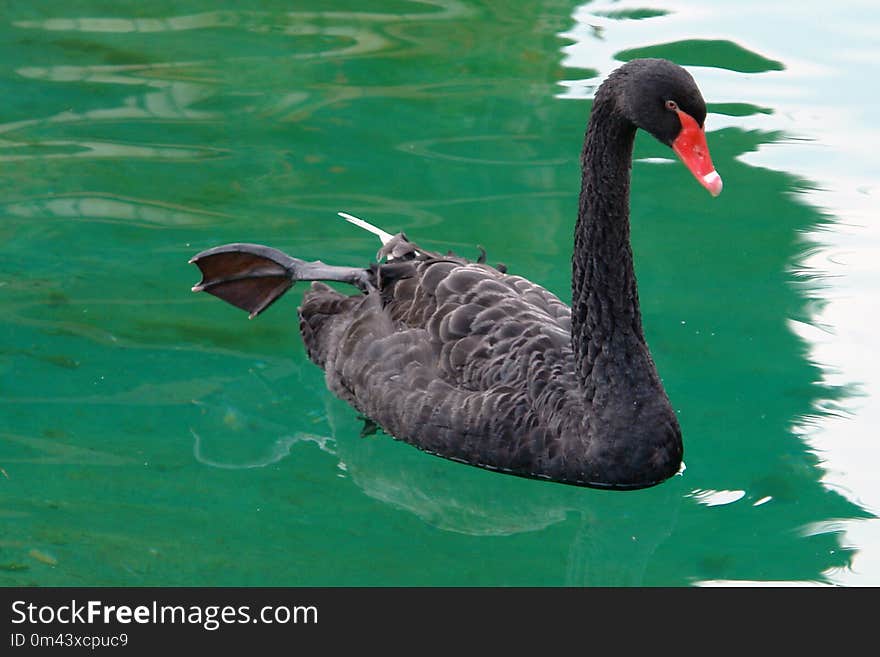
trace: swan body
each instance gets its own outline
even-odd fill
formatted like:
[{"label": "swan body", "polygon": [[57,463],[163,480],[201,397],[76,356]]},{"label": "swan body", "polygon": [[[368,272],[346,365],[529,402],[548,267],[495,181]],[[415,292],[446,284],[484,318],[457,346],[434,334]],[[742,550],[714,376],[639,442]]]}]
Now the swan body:
[{"label": "swan body", "polygon": [[[438,456],[506,473],[589,487],[633,489],[657,484],[680,471],[683,450],[681,431],[643,335],[629,236],[629,189],[633,139],[637,128],[643,128],[674,150],[700,183],[716,196],[722,182],[711,163],[703,130],[706,108],[695,82],[685,70],[665,60],[634,60],[615,71],[597,91],[582,154],[583,175],[572,265],[572,307],[536,283],[481,262],[423,250],[400,233],[395,236],[343,212],[343,218],[377,235],[382,243],[376,262],[368,267],[339,267],[297,259],[263,245],[229,244],[204,251],[190,260],[202,270],[203,280],[196,286],[257,316],[300,279],[314,281],[299,307],[300,330],[310,359],[324,370],[328,388],[394,437]],[[348,282],[360,289],[353,296],[337,292],[321,280]]]}]

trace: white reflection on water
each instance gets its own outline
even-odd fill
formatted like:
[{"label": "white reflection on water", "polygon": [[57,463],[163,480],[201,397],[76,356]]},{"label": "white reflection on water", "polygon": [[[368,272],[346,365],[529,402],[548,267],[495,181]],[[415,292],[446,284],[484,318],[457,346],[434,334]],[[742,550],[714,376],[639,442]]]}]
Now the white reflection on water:
[{"label": "white reflection on water", "polygon": [[125,197],[104,193],[81,193],[41,197],[0,204],[0,212],[8,216],[35,218],[43,220],[56,219],[62,221],[82,221],[125,224],[153,227],[191,226],[213,224],[226,216],[220,213],[174,205],[157,201]]},{"label": "white reflection on water", "polygon": [[[597,79],[565,82],[560,97],[589,97],[598,81],[619,64],[613,54],[625,49],[695,38],[726,39],[785,64],[785,70],[743,74],[718,68],[700,68],[697,73],[704,95],[715,103],[737,102],[774,108],[774,112],[735,117],[711,114],[706,125],[711,130],[733,125],[740,128],[783,131],[789,138],[741,156],[750,165],[784,171],[809,180],[815,187],[797,194],[828,216],[832,225],[803,235],[809,254],[796,264],[796,271],[821,279],[821,289],[811,289],[810,324],[791,322],[791,329],[808,344],[809,358],[823,371],[822,385],[847,391],[842,400],[819,402],[815,416],[797,419],[794,429],[816,453],[825,469],[823,483],[873,513],[880,513],[880,488],[876,474],[878,457],[877,428],[880,424],[880,336],[875,328],[880,322],[880,258],[880,224],[877,220],[880,136],[874,113],[880,104],[880,88],[871,82],[879,42],[875,27],[880,17],[880,5],[870,0],[850,0],[830,7],[827,2],[769,3],[756,0],[734,3],[717,0],[655,0],[649,3],[628,1],[587,3],[575,12],[576,28],[566,35],[576,42],[565,49],[567,65],[600,68]],[[807,532],[838,531],[844,546],[857,548],[851,569],[824,573],[830,582],[846,585],[880,585],[880,520],[841,520],[832,527],[807,527]],[[602,14],[645,6],[668,11],[667,15],[637,21],[612,19]],[[731,582],[703,582],[706,586]]]},{"label": "white reflection on water", "polygon": [[[118,106],[94,109],[79,113],[69,110],[51,116],[0,124],[0,162],[34,159],[93,158],[169,160],[188,160],[228,155],[219,149],[198,145],[135,144],[103,139],[51,139],[33,134],[61,125],[76,124],[98,125],[103,122],[168,120],[172,121],[207,122],[219,120],[220,114],[195,107],[222,92],[218,81],[224,77],[224,70],[258,67],[266,62],[264,57],[234,57],[222,60],[189,61],[126,65],[61,65],[20,67],[14,72],[19,76],[48,82],[146,86],[148,91],[136,90]],[[319,37],[313,48],[300,46],[284,51],[277,61],[350,57],[389,49],[395,45],[381,27],[394,22],[447,20],[468,15],[472,10],[457,0],[412,0],[416,12],[391,14],[368,11],[294,11],[283,13],[269,11],[223,10],[176,16],[143,18],[94,16],[60,17],[15,21],[12,25],[23,31],[103,33],[147,33],[180,32],[211,29],[279,35],[292,39]],[[294,120],[322,105],[362,93],[339,84],[330,100],[310,100],[309,95],[299,92],[286,94],[259,110]]]},{"label": "white reflection on water", "polygon": [[214,94],[209,84],[177,80],[175,76],[184,75],[199,67],[191,62],[159,65],[118,66],[69,66],[23,67],[15,72],[22,77],[57,82],[77,82],[148,87],[149,91],[125,97],[121,105],[78,112],[68,110],[49,116],[0,124],[0,162],[34,159],[83,158],[139,158],[155,160],[190,160],[224,155],[224,151],[209,146],[138,144],[109,139],[58,139],[35,137],[35,133],[49,131],[61,126],[75,124],[95,125],[104,122],[151,120],[206,121],[217,117],[212,113],[197,110],[190,107]]},{"label": "white reflection on water", "polygon": [[746,491],[740,490],[709,490],[697,489],[688,495],[693,498],[699,503],[708,506],[717,506],[731,504],[740,500],[746,496]]},{"label": "white reflection on water", "polygon": [[291,52],[286,56],[292,59],[310,59],[320,57],[348,57],[386,49],[392,43],[378,30],[341,24],[333,25],[327,21],[339,21],[386,25],[393,22],[414,21],[447,20],[467,16],[472,10],[456,0],[410,0],[417,5],[425,7],[418,12],[390,14],[366,10],[356,11],[294,11],[283,14],[271,11],[222,10],[160,18],[84,17],[16,21],[12,24],[19,29],[36,29],[48,31],[96,33],[143,33],[180,32],[209,29],[229,29],[259,33],[277,33],[298,37],[318,36],[335,37],[343,43],[339,46],[312,52]]},{"label": "white reflection on water", "polygon": [[215,28],[236,28],[262,32],[282,26],[292,32],[302,28],[301,22],[308,20],[353,20],[385,23],[414,20],[445,20],[468,15],[472,10],[457,0],[410,0],[414,3],[426,7],[421,11],[410,13],[383,13],[366,10],[356,11],[294,11],[281,16],[277,12],[238,10],[221,10],[160,18],[126,18],[84,17],[17,21],[12,24],[20,28],[54,31],[126,33],[131,32],[158,32],[181,31]]}]

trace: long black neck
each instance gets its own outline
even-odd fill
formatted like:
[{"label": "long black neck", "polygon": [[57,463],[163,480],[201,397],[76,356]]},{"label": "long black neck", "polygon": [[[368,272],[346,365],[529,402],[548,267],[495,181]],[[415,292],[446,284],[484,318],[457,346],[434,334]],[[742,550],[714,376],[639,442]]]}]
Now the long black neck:
[{"label": "long black neck", "polygon": [[600,91],[595,100],[585,140],[581,161],[583,173],[573,259],[572,341],[577,359],[579,378],[588,390],[593,389],[592,380],[597,361],[604,374],[613,363],[608,362],[608,354],[623,354],[644,341],[630,239],[629,204],[630,175],[636,127],[618,111],[613,100]]}]

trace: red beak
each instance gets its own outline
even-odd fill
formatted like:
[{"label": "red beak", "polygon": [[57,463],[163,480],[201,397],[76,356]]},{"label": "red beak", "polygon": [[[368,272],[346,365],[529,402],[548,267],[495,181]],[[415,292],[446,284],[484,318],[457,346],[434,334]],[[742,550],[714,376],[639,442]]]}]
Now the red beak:
[{"label": "red beak", "polygon": [[679,109],[676,110],[682,125],[681,131],[672,144],[672,148],[684,164],[704,187],[714,196],[720,194],[723,186],[721,177],[716,171],[712,163],[705,137],[705,133],[693,117]]}]

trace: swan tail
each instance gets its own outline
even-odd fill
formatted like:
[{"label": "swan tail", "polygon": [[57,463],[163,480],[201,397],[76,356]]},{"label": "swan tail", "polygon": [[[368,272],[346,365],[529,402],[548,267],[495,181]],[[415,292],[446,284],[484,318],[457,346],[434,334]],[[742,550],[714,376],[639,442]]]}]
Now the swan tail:
[{"label": "swan tail", "polygon": [[191,289],[195,292],[204,291],[248,312],[251,319],[262,313],[297,282],[302,280],[313,281],[317,280],[343,282],[354,285],[365,291],[370,287],[367,270],[361,268],[330,266],[319,261],[309,262],[292,257],[276,249],[256,244],[235,243],[212,248],[195,255],[189,262],[196,265],[202,273],[202,280]]}]

